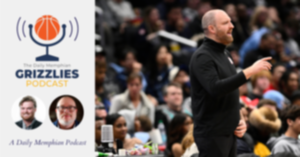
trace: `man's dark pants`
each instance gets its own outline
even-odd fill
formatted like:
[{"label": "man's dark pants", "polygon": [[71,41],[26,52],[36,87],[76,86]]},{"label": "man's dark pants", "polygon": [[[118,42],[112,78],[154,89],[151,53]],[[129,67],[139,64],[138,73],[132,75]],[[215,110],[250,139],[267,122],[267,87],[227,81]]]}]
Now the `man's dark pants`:
[{"label": "man's dark pants", "polygon": [[229,135],[206,137],[200,137],[194,136],[196,145],[197,145],[199,152],[199,157],[235,157],[237,156],[236,145],[236,138],[234,134]]}]

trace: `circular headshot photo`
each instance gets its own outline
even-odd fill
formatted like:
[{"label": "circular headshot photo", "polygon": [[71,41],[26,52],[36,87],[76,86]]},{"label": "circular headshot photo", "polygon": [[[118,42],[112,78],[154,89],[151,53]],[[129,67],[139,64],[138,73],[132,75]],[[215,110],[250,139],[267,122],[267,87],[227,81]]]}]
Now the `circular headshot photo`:
[{"label": "circular headshot photo", "polygon": [[50,107],[49,112],[50,119],[54,125],[56,127],[63,130],[70,130],[77,127],[80,123],[83,118],[84,112],[83,107],[80,101],[76,98],[70,95],[62,95],[57,98],[52,102]]},{"label": "circular headshot photo", "polygon": [[38,98],[35,96],[29,95],[25,95],[27,96],[22,96],[15,101],[12,107],[12,116],[13,120],[18,127],[25,130],[33,130],[41,126],[46,114],[45,106],[43,102]]}]

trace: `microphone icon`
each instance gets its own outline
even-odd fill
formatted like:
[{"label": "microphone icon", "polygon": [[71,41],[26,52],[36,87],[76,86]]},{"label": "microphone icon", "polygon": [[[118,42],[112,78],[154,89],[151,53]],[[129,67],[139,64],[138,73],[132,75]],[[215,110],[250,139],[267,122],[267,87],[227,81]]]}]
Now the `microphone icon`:
[{"label": "microphone icon", "polygon": [[[56,37],[59,32],[60,28],[59,25],[58,20],[50,15],[44,15],[44,16],[38,19],[36,23],[35,30],[36,33],[41,39],[46,40],[50,40]],[[33,25],[31,24],[29,24],[29,31],[30,37],[37,45],[46,47],[46,54],[38,57],[36,57],[36,61],[59,61],[59,58],[51,55],[49,55],[49,47],[52,46],[53,46],[59,43],[64,39],[65,35],[65,33],[66,25],[64,24],[61,26],[63,30],[62,37],[57,41],[53,43],[49,44],[44,44],[39,42],[33,37],[32,32]]]}]

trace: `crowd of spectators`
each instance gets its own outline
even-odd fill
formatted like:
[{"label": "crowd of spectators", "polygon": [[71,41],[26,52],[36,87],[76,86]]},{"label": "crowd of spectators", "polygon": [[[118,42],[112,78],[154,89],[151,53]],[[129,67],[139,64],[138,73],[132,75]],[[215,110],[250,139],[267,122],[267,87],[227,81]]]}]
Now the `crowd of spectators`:
[{"label": "crowd of spectators", "polygon": [[[227,47],[233,63],[238,71],[248,67],[257,60],[267,56],[272,56],[271,62],[273,66],[271,71],[263,71],[251,77],[249,81],[240,87],[240,112],[247,125],[247,131],[243,138],[237,138],[237,155],[252,154],[263,156],[280,153],[293,154],[300,157],[300,99],[299,81],[300,71],[300,1],[295,0],[145,0],[96,0],[96,19],[95,96],[95,139],[96,145],[101,145],[101,125],[106,124],[113,125],[114,138],[122,141],[124,148],[128,149],[138,144],[147,142],[150,137],[149,132],[157,127],[162,123],[165,127],[167,138],[165,142],[166,147],[165,154],[171,157],[189,156],[199,153],[193,139],[193,116],[191,110],[189,63],[192,54],[201,44],[204,38],[201,19],[206,12],[212,9],[222,9],[228,14],[234,26],[233,32],[234,42]],[[196,48],[179,41],[158,35],[162,30],[198,43]]]}]

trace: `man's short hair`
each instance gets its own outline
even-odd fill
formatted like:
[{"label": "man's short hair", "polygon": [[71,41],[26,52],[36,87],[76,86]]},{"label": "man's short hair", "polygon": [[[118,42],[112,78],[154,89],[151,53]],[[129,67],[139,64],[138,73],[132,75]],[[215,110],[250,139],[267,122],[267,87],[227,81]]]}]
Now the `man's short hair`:
[{"label": "man's short hair", "polygon": [[256,74],[251,77],[251,83],[253,87],[255,87],[257,79],[260,77],[267,77],[270,81],[271,82],[272,75],[271,74],[269,71],[263,70],[264,71],[260,71],[260,72]]},{"label": "man's short hair", "polygon": [[295,121],[296,118],[300,117],[300,106],[296,105],[291,105],[287,107],[282,111],[281,115],[282,121],[282,128],[284,132],[288,129],[289,126],[288,125],[287,120],[289,119]]},{"label": "man's short hair", "polygon": [[132,73],[128,76],[127,81],[127,83],[129,83],[133,80],[137,78],[141,81],[139,82],[142,82],[142,78],[140,74],[136,73]]},{"label": "man's short hair", "polygon": [[168,88],[172,86],[178,88],[182,89],[181,88],[181,86],[177,83],[171,83],[167,85],[163,88],[163,94],[165,97],[168,93]]},{"label": "man's short hair", "polygon": [[259,108],[263,106],[268,104],[269,105],[274,106],[276,109],[277,105],[276,102],[272,101],[274,100],[267,99],[263,99],[261,100],[260,100],[257,106],[257,108]]},{"label": "man's short hair", "polygon": [[202,28],[204,32],[207,32],[208,26],[214,24],[215,24],[215,12],[211,12],[207,14],[203,14],[206,16],[203,16],[201,21],[202,25]]},{"label": "man's short hair", "polygon": [[37,108],[35,99],[34,98],[30,96],[27,96],[25,97],[20,101],[19,106],[20,106],[25,102],[29,101],[33,103],[34,107]]}]

